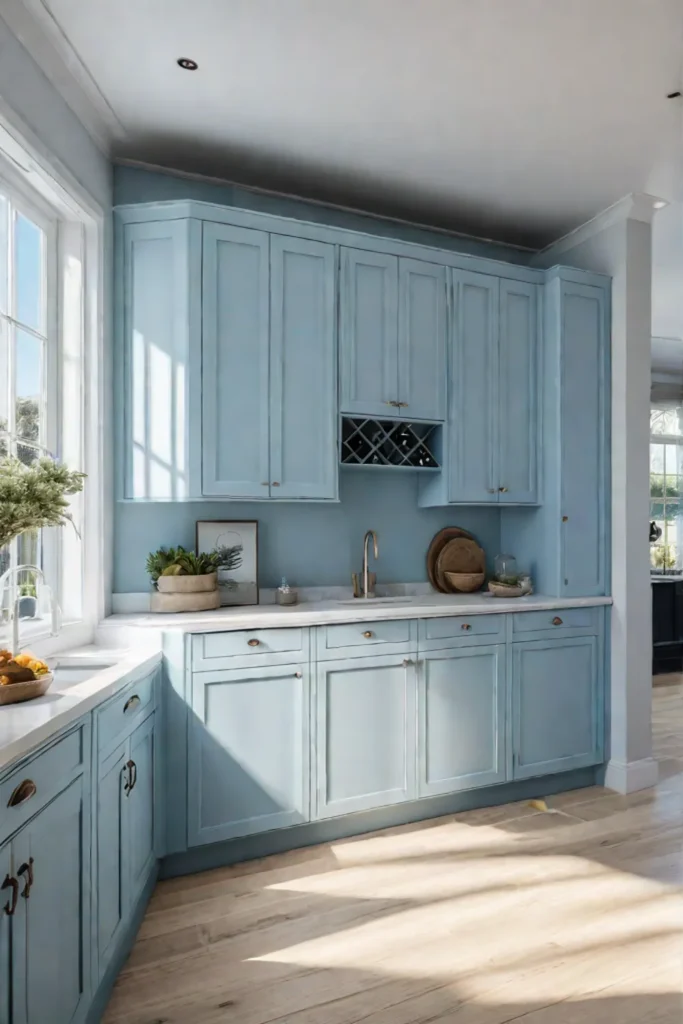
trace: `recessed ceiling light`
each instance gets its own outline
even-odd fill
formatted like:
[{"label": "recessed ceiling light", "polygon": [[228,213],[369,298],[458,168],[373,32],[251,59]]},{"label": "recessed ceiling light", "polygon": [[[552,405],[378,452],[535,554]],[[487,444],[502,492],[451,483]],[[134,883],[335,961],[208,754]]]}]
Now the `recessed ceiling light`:
[{"label": "recessed ceiling light", "polygon": [[183,69],[191,71],[194,71],[198,69],[198,63],[192,59],[186,58],[179,58],[176,63]]},{"label": "recessed ceiling light", "polygon": [[657,210],[661,209],[667,206],[668,204],[666,201],[662,200],[656,200],[653,204],[653,208]]}]

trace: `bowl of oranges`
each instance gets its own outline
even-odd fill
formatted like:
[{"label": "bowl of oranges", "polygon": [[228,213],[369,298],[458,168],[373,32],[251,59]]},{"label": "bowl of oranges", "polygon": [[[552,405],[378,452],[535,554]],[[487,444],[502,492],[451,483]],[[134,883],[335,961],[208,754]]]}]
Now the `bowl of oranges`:
[{"label": "bowl of oranges", "polygon": [[14,655],[8,650],[0,650],[0,705],[11,704],[30,700],[45,694],[51,685],[53,677],[46,663],[27,652]]}]

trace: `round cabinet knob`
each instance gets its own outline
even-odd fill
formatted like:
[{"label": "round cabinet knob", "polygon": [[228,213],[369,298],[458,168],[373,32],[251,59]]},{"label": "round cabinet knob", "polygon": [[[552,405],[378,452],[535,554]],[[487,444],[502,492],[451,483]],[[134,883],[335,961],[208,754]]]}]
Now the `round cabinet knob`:
[{"label": "round cabinet knob", "polygon": [[403,667],[408,667],[412,665],[413,663],[412,659],[404,659],[402,663]]},{"label": "round cabinet knob", "polygon": [[371,631],[364,631],[363,634],[364,638],[369,639],[373,637],[373,632]]},{"label": "round cabinet knob", "polygon": [[260,642],[257,638],[253,638],[249,640],[248,641],[248,645],[251,647],[255,647],[259,646]]},{"label": "round cabinet knob", "polygon": [[509,488],[502,486],[500,487],[499,488],[499,492],[503,493],[507,493]]},{"label": "round cabinet knob", "polygon": [[275,487],[279,487],[280,486],[280,482],[276,481],[273,481],[271,485],[271,486]]},{"label": "round cabinet knob", "polygon": [[297,670],[294,674],[296,678],[302,678],[303,673],[299,670]]},{"label": "round cabinet knob", "polygon": [[558,616],[557,616],[553,618],[552,623],[554,626],[558,626],[563,624],[563,620]]},{"label": "round cabinet knob", "polygon": [[471,625],[467,623],[463,623],[461,626],[461,630],[467,631],[471,630]]}]

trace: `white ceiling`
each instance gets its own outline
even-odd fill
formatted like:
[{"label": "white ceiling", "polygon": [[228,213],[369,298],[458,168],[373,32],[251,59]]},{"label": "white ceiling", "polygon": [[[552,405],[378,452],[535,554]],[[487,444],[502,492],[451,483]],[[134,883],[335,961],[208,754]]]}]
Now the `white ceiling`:
[{"label": "white ceiling", "polygon": [[[34,11],[49,10],[80,71],[94,82],[119,130],[114,153],[389,213],[537,247],[552,241],[632,190],[683,199],[683,182],[672,166],[680,147],[681,101],[667,101],[666,94],[681,85],[682,0],[71,0],[24,0]],[[182,72],[174,63],[182,55],[199,61],[199,72]]]},{"label": "white ceiling", "polygon": [[[673,203],[655,217],[653,256],[653,334],[670,341],[658,343],[655,360],[683,366],[683,101],[665,95],[683,86],[683,0],[0,0],[1,13],[29,9],[107,126],[114,155],[156,163],[539,248],[548,244],[630,192],[648,192]],[[182,72],[174,62],[182,55],[199,61],[198,72]]]}]

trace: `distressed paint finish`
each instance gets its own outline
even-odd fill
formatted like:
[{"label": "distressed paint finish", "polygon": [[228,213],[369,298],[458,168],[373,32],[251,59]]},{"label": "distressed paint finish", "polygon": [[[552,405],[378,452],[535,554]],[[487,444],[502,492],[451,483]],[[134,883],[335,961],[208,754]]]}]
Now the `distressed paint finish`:
[{"label": "distressed paint finish", "polygon": [[189,728],[188,771],[188,843],[194,846],[309,821],[309,712],[310,690],[308,665],[303,664],[194,674],[192,680],[192,715]]},{"label": "distressed paint finish", "polygon": [[585,637],[515,643],[512,648],[512,699],[513,777],[519,779],[585,767],[600,762],[602,755],[602,705],[601,692],[604,681],[599,665],[599,643],[597,637]]},{"label": "distressed paint finish", "polygon": [[415,762],[416,671],[414,659],[397,656],[375,656],[319,663],[316,678],[316,784],[316,817],[325,818],[414,799],[416,793]]},{"label": "distressed paint finish", "polygon": [[219,225],[205,225],[203,246],[202,369],[202,490],[204,495],[250,498],[268,497],[270,492],[269,434],[269,236],[265,233]]},{"label": "distressed paint finish", "polygon": [[270,244],[271,275],[270,279],[271,313],[270,354],[270,463],[271,497],[285,499],[336,499],[338,495],[337,413],[334,398],[337,392],[336,313],[336,255],[333,245],[273,235]]},{"label": "distressed paint finish", "polygon": [[420,657],[418,675],[418,793],[420,797],[456,792],[461,790],[501,783],[506,780],[506,688],[505,645],[464,647],[424,654]]}]

